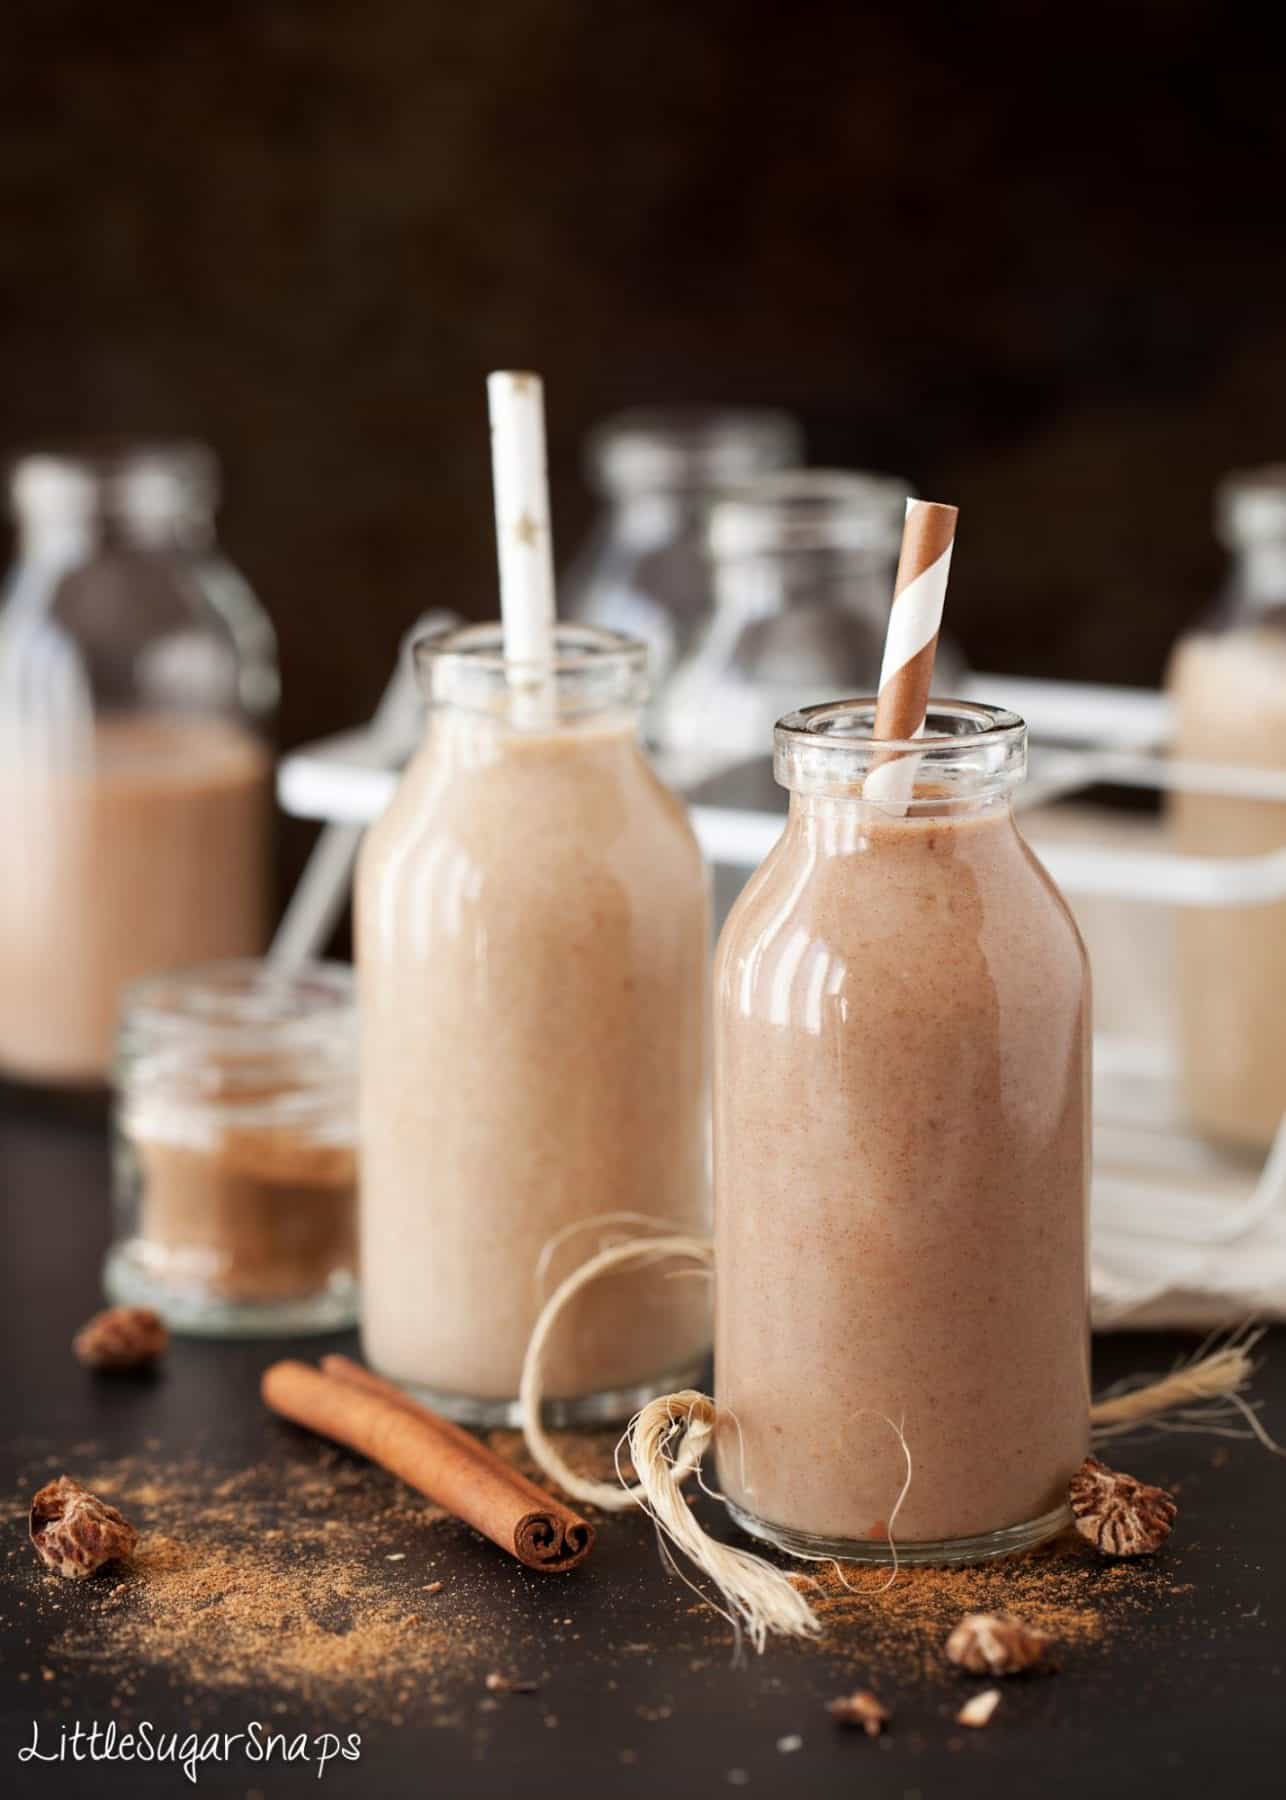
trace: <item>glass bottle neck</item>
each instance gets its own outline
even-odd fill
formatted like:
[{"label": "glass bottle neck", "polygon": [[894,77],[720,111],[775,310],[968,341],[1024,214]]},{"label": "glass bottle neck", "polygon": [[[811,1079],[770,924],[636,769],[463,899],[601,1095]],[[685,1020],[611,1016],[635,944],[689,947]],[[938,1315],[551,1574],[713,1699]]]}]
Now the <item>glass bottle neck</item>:
[{"label": "glass bottle neck", "polygon": [[442,703],[428,708],[424,734],[444,766],[459,769],[489,766],[510,754],[541,747],[572,751],[578,746],[604,754],[613,750],[641,752],[641,712],[638,707],[620,706],[532,720],[481,713],[471,707]]},{"label": "glass bottle neck", "polygon": [[1237,609],[1244,614],[1257,617],[1286,607],[1286,537],[1262,539],[1243,545],[1233,557],[1233,598]]},{"label": "glass bottle neck", "polygon": [[833,795],[793,792],[788,801],[788,830],[811,852],[822,855],[850,855],[869,848],[873,842],[896,839],[909,845],[918,839],[940,843],[944,830],[948,833],[958,825],[986,820],[1013,825],[1013,812],[1010,794],[954,795],[948,799],[934,794],[920,794],[903,813],[858,796],[838,798]]},{"label": "glass bottle neck", "polygon": [[40,561],[84,560],[93,555],[113,551],[140,554],[193,554],[208,551],[215,542],[212,521],[168,518],[132,518],[110,513],[98,513],[82,518],[23,520],[17,534],[19,553],[25,558]]},{"label": "glass bottle neck", "polygon": [[790,792],[790,816],[809,830],[815,821],[833,840],[858,842],[884,825],[934,828],[965,817],[1008,816],[1010,795],[1026,771],[1026,725],[1017,715],[1004,710],[964,701],[931,700],[920,735],[894,741],[873,738],[876,701],[870,698],[819,704],[780,719],[774,734],[774,775]]},{"label": "glass bottle neck", "polygon": [[695,529],[703,512],[699,497],[677,491],[650,490],[616,494],[610,498],[611,535],[622,545],[636,551],[645,551],[668,544],[685,532]]},{"label": "glass bottle neck", "polygon": [[717,561],[715,576],[715,600],[720,612],[748,617],[767,617],[813,606],[822,605],[881,620],[887,610],[892,568],[890,558],[869,552],[805,551],[794,550],[777,555],[766,554]]},{"label": "glass bottle neck", "polygon": [[590,439],[588,463],[593,487],[613,501],[629,496],[662,493],[691,502],[763,473],[796,465],[802,455],[802,437],[793,419],[781,412],[687,408],[631,409],[600,424]]},{"label": "glass bottle neck", "polygon": [[37,453],[22,458],[11,471],[10,486],[21,555],[34,561],[73,560],[112,550],[150,554],[207,550],[213,543],[217,482],[215,463],[208,452],[196,445],[173,448],[128,447],[98,454]]},{"label": "glass bottle neck", "polygon": [[508,739],[564,737],[586,734],[636,737],[647,693],[645,645],[622,634],[594,627],[559,623],[554,628],[545,662],[516,662],[506,658],[502,626],[493,623],[462,628],[435,628],[418,638],[412,647],[420,689],[429,708],[430,724],[437,718],[450,728],[439,735],[461,745],[476,744],[478,754],[491,754]]}]

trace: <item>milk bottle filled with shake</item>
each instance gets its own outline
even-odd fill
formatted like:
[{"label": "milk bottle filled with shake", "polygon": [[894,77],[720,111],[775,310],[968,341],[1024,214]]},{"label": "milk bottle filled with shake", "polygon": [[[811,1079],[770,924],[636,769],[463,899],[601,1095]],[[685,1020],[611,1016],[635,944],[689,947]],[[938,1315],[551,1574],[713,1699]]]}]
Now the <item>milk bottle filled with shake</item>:
[{"label": "milk bottle filled with shake", "polygon": [[[1179,641],[1167,677],[1174,713],[1174,752],[1182,760],[1209,765],[1229,764],[1286,775],[1286,464],[1230,477],[1220,487],[1216,509],[1220,534],[1234,557],[1228,593],[1215,618]],[[1183,1076],[1189,1114],[1214,1139],[1258,1152],[1270,1143],[1286,1108],[1286,901],[1250,906],[1192,906],[1176,908],[1176,948]],[[1257,858],[1286,847],[1286,800],[1192,787],[1173,794],[1170,814],[1177,847],[1190,855],[1217,858]]]},{"label": "milk bottle filled with shake", "polygon": [[[817,704],[780,721],[775,734],[775,773],[791,796],[785,833],[736,903],[720,938],[714,977],[716,1365],[720,1485],[737,1519],[754,1534],[797,1553],[889,1559],[957,1561],[1018,1549],[1055,1534],[1067,1520],[1067,1489],[1088,1447],[1087,1187],[1089,1166],[1089,1020],[1087,958],[1067,907],[1016,828],[1010,798],[1025,769],[1025,726],[1013,713],[922,697],[897,730],[880,723],[875,702]],[[933,626],[906,644],[902,673],[932,663]],[[907,583],[911,611],[928,568],[944,574],[950,539]]]},{"label": "milk bottle filled with shake", "polygon": [[17,462],[10,481],[20,550],[0,618],[0,781],[5,827],[0,903],[0,1074],[53,1085],[100,1085],[108,1073],[121,993],[135,979],[166,968],[258,953],[266,931],[271,760],[264,733],[277,699],[273,630],[246,585],[219,554],[212,535],[217,473],[210,453],[195,445],[128,448],[89,455],[32,455]]},{"label": "milk bottle filled with shake", "polygon": [[[435,634],[417,646],[417,667],[429,714],[424,742],[361,853],[355,901],[360,1010],[361,1246],[364,1348],[371,1364],[460,1420],[488,1424],[513,1419],[524,1352],[544,1297],[603,1244],[604,1231],[706,1229],[707,882],[684,807],[655,777],[638,743],[647,654],[642,644],[608,630],[553,624],[542,441],[529,456],[519,443],[516,496],[505,483],[511,435],[539,424],[536,377],[492,377],[504,622]],[[658,1281],[647,1271],[594,1286],[572,1310],[545,1364],[553,1414],[564,1419],[622,1416],[665,1384],[694,1377],[708,1342],[709,1291],[701,1281]]]}]

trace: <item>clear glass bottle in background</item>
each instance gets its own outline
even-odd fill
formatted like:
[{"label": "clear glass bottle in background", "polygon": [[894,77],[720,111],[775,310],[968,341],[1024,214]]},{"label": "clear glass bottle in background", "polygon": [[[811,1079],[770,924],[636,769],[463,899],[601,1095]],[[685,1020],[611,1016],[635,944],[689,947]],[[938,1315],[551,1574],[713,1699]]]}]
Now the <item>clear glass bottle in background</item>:
[{"label": "clear glass bottle in background", "polygon": [[[687,788],[732,763],[763,756],[778,717],[830,693],[876,690],[909,485],[894,477],[835,470],[798,470],[749,481],[716,501],[709,512],[707,541],[715,594],[714,610],[669,684],[657,710],[655,734],[661,769],[669,780]],[[962,670],[961,658],[948,641],[938,651],[938,688],[948,693]]]},{"label": "clear glass bottle in background", "polygon": [[211,452],[196,444],[25,456],[12,467],[10,489],[17,530],[17,555],[0,617],[0,785],[6,829],[0,899],[0,1074],[58,1085],[100,1085],[110,1066],[119,997],[127,983],[153,971],[262,950],[268,922],[271,757],[266,735],[277,700],[278,677],[273,629],[248,587],[218,551],[214,531],[218,471]]},{"label": "clear glass bottle in background", "polygon": [[[638,743],[647,651],[641,643],[592,628],[560,624],[548,717],[531,717],[513,704],[498,625],[435,633],[415,648],[428,714],[425,741],[362,847],[356,890],[355,940],[360,979],[361,1244],[363,1343],[370,1364],[463,1422],[512,1423],[524,1352],[544,1296],[603,1243],[605,1213],[626,1233],[656,1225],[699,1234],[708,1228],[706,1075],[708,899],[702,860],[683,806],[658,780]],[[709,1342],[709,1296],[704,1282],[659,1281],[650,1270],[594,1284],[573,1306],[545,1365],[550,1415],[563,1422],[626,1416],[650,1394],[695,1380]]]},{"label": "clear glass bottle in background", "polygon": [[710,498],[721,489],[754,476],[797,465],[802,460],[803,438],[796,421],[782,411],[691,408],[631,409],[607,419],[592,432],[586,447],[586,477],[605,505],[590,538],[569,567],[560,586],[560,605],[566,617],[635,636],[648,644],[652,693],[659,698],[674,666],[705,619],[711,604],[710,574],[702,543],[705,514]]},{"label": "clear glass bottle in background", "polygon": [[114,1184],[117,1232],[106,1265],[106,1291],[114,1301],[152,1306],[177,1330],[203,1335],[255,1335],[340,1329],[355,1323],[357,1294],[356,1007],[352,969],[312,962],[285,970],[247,958],[155,976],[131,987],[124,998],[116,1070]]},{"label": "clear glass bottle in background", "polygon": [[1015,826],[1010,795],[1025,771],[1025,725],[1013,714],[961,702],[930,702],[915,798],[903,816],[862,798],[874,754],[872,701],[821,704],[781,720],[775,735],[775,775],[790,792],[785,833],[738,899],[720,937],[715,970],[714,1061],[716,1364],[721,1487],[745,1527],[790,1551],[884,1561],[909,1455],[912,1479],[897,1514],[897,1554],[904,1560],[959,1562],[1021,1548],[1055,1534],[1067,1522],[1067,1485],[1089,1447],[1089,1369],[1087,1261],[1090,1059],[1088,961],[1067,907]]},{"label": "clear glass bottle in background", "polygon": [[[1166,679],[1174,711],[1174,753],[1184,760],[1286,771],[1286,464],[1230,475],[1216,491],[1216,530],[1232,556],[1228,587],[1212,619],[1179,640]],[[1181,1048],[1187,1108],[1196,1125],[1216,1140],[1258,1151],[1269,1145],[1286,1109],[1286,902],[1253,907],[1183,907],[1175,909]],[[1172,795],[1170,817],[1177,847],[1188,854],[1210,857],[1258,857],[1286,846],[1286,802],[1188,791]]]}]

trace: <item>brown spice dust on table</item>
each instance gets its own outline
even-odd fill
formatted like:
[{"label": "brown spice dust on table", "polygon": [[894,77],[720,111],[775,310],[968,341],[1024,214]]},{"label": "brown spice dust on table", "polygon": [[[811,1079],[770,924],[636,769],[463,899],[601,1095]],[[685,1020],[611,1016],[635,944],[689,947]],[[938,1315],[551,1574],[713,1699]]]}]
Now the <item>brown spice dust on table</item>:
[{"label": "brown spice dust on table", "polygon": [[[617,1449],[621,1444],[619,1474],[629,1484],[638,1478],[622,1442],[621,1430],[609,1430],[555,1432],[551,1435],[558,1453],[577,1476],[600,1482],[613,1482],[618,1478]],[[529,1477],[544,1485],[552,1485],[550,1479],[529,1454],[522,1432],[515,1429],[496,1429],[487,1433],[486,1440],[488,1447]],[[595,1511],[591,1504],[585,1510]]]},{"label": "brown spice dust on table", "polygon": [[[167,1462],[152,1439],[145,1455],[100,1461],[89,1444],[66,1452],[90,1488],[129,1513],[143,1533],[131,1563],[88,1583],[82,1604],[70,1608],[36,1564],[20,1560],[31,1604],[67,1620],[51,1647],[50,1682],[89,1663],[114,1671],[119,1695],[128,1701],[142,1672],[162,1672],[195,1703],[203,1692],[239,1690],[318,1700],[344,1692],[350,1713],[397,1722],[430,1704],[438,1724],[452,1722],[440,1707],[456,1704],[496,1666],[539,1667],[542,1648],[517,1621],[506,1629],[501,1601],[515,1590],[509,1565],[435,1576],[450,1539],[435,1542],[432,1527],[464,1530],[440,1509],[375,1468],[327,1448],[227,1474],[188,1460]],[[618,1433],[555,1433],[571,1465],[606,1478]],[[65,1458],[53,1456],[12,1496],[11,1513],[24,1518],[31,1494]],[[530,1469],[520,1432],[491,1434],[492,1447],[519,1468]]]},{"label": "brown spice dust on table", "polygon": [[[86,1473],[93,1489],[128,1510],[144,1529],[130,1564],[86,1586],[84,1606],[66,1608],[32,1562],[34,1606],[68,1616],[50,1652],[65,1674],[88,1662],[119,1673],[118,1692],[128,1697],[143,1671],[162,1671],[190,1695],[244,1688],[315,1700],[345,1689],[357,1715],[439,1699],[444,1678],[476,1676],[497,1658],[499,1630],[492,1611],[484,1616],[464,1579],[425,1584],[424,1572],[441,1554],[429,1530],[446,1516],[377,1472],[324,1451],[313,1461],[247,1469],[222,1478],[195,1464],[131,1458],[98,1465]],[[387,1552],[414,1529],[425,1551],[390,1567]]]},{"label": "brown spice dust on table", "polygon": [[[22,1561],[25,1602],[59,1617],[63,1628],[49,1649],[50,1680],[71,1680],[86,1663],[111,1669],[124,1705],[143,1671],[162,1671],[193,1705],[205,1691],[276,1694],[272,1709],[283,1711],[289,1698],[344,1700],[346,1713],[394,1724],[432,1707],[436,1724],[462,1722],[458,1706],[482,1695],[489,1670],[544,1678],[551,1649],[518,1606],[507,1625],[503,1601],[522,1577],[507,1565],[446,1568],[434,1528],[462,1529],[383,1472],[327,1449],[222,1476],[195,1461],[165,1462],[159,1450],[105,1464],[82,1445],[78,1476],[140,1524],[144,1537],[132,1566],[78,1585],[75,1601],[31,1559]],[[869,1679],[962,1681],[945,1659],[945,1638],[966,1612],[1011,1612],[1054,1636],[1059,1654],[1146,1624],[1165,1599],[1184,1591],[1170,1557],[1127,1563],[1106,1562],[1071,1533],[1050,1546],[1003,1562],[956,1569],[901,1568],[892,1588],[881,1570],[820,1564],[803,1573],[824,1630],[819,1645],[778,1647],[785,1653],[839,1656]],[[692,1659],[694,1674],[731,1644],[726,1626],[675,1584],[656,1629],[678,1645],[694,1616],[708,1625],[707,1656]],[[616,1434],[559,1434],[560,1448],[576,1450],[590,1474],[610,1468]],[[518,1434],[492,1433],[490,1445],[522,1467],[526,1461]],[[13,1499],[16,1517],[49,1472],[42,1467]],[[614,1657],[656,1648],[643,1643],[615,1645]],[[650,1532],[637,1554],[653,1554]]]},{"label": "brown spice dust on table", "polygon": [[1168,1561],[1108,1562],[1070,1531],[1052,1542],[1021,1555],[967,1567],[900,1567],[891,1586],[887,1572],[867,1567],[821,1563],[791,1576],[804,1588],[822,1624],[822,1646],[828,1651],[854,1655],[865,1668],[957,1678],[945,1655],[945,1639],[967,1613],[1009,1613],[1052,1637],[1052,1658],[1141,1625],[1162,1600],[1184,1591]]}]

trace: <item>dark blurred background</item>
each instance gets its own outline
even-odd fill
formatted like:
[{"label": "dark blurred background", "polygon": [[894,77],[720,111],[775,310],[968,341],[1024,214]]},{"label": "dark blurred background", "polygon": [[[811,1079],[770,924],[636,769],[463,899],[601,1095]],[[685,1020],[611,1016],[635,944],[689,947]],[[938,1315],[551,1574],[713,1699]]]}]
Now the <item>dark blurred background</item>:
[{"label": "dark blurred background", "polygon": [[1228,467],[1286,455],[1286,257],[1282,257],[1283,121],[1279,44],[1217,0],[1121,0],[1111,7],[786,5],[778,0],[481,0],[201,0],[20,0],[9,8],[1,73],[0,391],[7,448],[75,433],[198,434],[219,448],[228,480],[221,536],[271,609],[282,637],[287,745],[366,715],[385,681],[399,632],[427,604],[484,616],[496,611],[483,373],[501,363],[539,367],[548,383],[556,539],[565,560],[592,513],[578,452],[590,422],[624,403],[678,399],[780,403],[805,420],[813,461],[887,468],[964,509],[951,598],[952,628],[978,667],[1154,682],[1175,632],[1207,603],[1221,570],[1209,523],[1211,483]]}]

